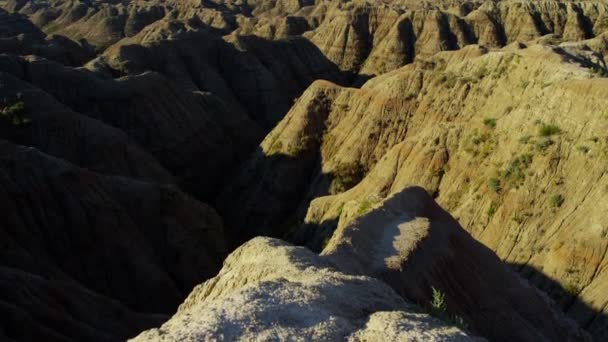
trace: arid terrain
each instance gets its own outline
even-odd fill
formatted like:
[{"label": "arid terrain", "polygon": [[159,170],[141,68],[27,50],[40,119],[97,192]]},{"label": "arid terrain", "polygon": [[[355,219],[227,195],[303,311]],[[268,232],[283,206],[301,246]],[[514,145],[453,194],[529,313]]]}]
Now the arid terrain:
[{"label": "arid terrain", "polygon": [[608,0],[0,0],[0,322],[0,340],[14,341],[286,341],[607,341],[608,333]]}]

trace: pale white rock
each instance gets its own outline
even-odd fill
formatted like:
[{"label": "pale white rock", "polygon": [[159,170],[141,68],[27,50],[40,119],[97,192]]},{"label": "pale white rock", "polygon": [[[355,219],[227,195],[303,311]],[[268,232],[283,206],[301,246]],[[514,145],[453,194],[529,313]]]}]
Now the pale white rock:
[{"label": "pale white rock", "polygon": [[347,275],[336,270],[314,253],[303,247],[295,247],[276,239],[258,237],[246,243],[230,255],[218,275],[195,288],[173,317],[159,328],[145,331],[132,341],[232,341],[236,340],[253,341],[337,341],[341,340],[360,341],[463,341],[476,340],[462,331],[426,314],[416,312],[416,307],[406,302],[389,287],[377,279],[364,276]]}]

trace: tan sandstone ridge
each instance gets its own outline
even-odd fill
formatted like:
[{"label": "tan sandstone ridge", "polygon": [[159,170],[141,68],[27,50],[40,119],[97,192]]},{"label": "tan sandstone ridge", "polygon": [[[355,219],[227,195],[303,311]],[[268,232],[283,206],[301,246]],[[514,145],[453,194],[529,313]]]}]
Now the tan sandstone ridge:
[{"label": "tan sandstone ridge", "polygon": [[[266,238],[256,238],[246,243],[231,254],[218,275],[195,288],[173,317],[159,328],[142,333],[133,341],[228,340],[341,340],[364,341],[368,340],[431,341],[470,340],[455,328],[449,328],[421,313],[425,308],[431,312],[432,290],[444,292],[447,311],[439,317],[457,322],[462,319],[469,330],[495,341],[539,341],[546,340],[585,341],[591,338],[566,317],[548,298],[509,269],[488,249],[469,236],[448,213],[442,210],[422,188],[409,188],[389,199],[377,209],[336,232],[321,257],[302,247],[293,247],[282,241]],[[393,291],[375,278],[381,279],[392,287]],[[416,308],[411,305],[412,301],[421,305]]]},{"label": "tan sandstone ridge", "polygon": [[[514,44],[496,52],[474,45],[455,52],[444,52],[371,80],[360,89],[344,88],[325,82],[316,82],[305,92],[287,115],[265,139],[246,167],[220,197],[220,212],[240,211],[242,216],[226,218],[229,225],[254,233],[244,223],[267,234],[268,227],[276,227],[275,235],[288,232],[290,239],[320,249],[336,228],[344,226],[385,198],[409,185],[421,185],[437,198],[438,202],[453,214],[472,235],[525,275],[533,283],[553,296],[563,309],[601,340],[606,332],[606,251],[608,247],[604,215],[605,208],[606,118],[607,79],[600,77],[604,69],[602,57],[580,47]],[[304,216],[304,224],[297,224],[297,219]]]},{"label": "tan sandstone ridge", "polygon": [[470,341],[475,340],[463,332],[423,313],[418,313],[412,304],[408,304],[389,287],[378,280],[364,276],[348,275],[331,267],[329,263],[305,248],[292,246],[279,240],[258,237],[248,242],[233,252],[226,260],[224,266],[218,275],[201,285],[197,286],[172,318],[160,327],[142,333],[130,341],[237,340],[317,340],[321,341],[344,340],[354,341],[381,340]]},{"label": "tan sandstone ridge", "polygon": [[345,70],[371,75],[383,73],[413,61],[415,56],[428,56],[441,51],[458,49],[470,44],[479,44],[491,47],[500,47],[515,41],[526,41],[551,33],[557,34],[570,41],[594,37],[608,29],[608,5],[601,1],[562,2],[554,1],[504,1],[462,2],[451,5],[439,1],[422,4],[406,1],[389,1],[384,6],[375,1],[351,1],[329,5],[323,21],[319,26],[305,35],[318,46],[328,58]]},{"label": "tan sandstone ridge", "polygon": [[[0,310],[8,323],[0,325],[0,336],[20,340],[42,339],[121,340],[161,321],[195,284],[214,275],[233,242],[243,242],[259,234],[281,237],[324,253],[324,257],[309,256],[343,278],[327,296],[347,287],[347,273],[381,278],[407,301],[427,306],[433,285],[445,292],[450,311],[467,322],[474,333],[498,339],[585,339],[584,335],[466,234],[422,193],[410,201],[396,200],[408,186],[420,185],[474,237],[557,302],[558,306],[601,341],[608,338],[606,183],[605,166],[608,157],[606,71],[608,15],[604,1],[418,1],[272,0],[62,1],[0,0],[0,59],[0,130],[5,214],[0,222],[7,246],[2,257]],[[316,325],[309,334],[342,332],[356,339],[387,339],[408,336],[410,325],[436,321],[393,302],[395,314],[360,302],[364,315],[353,318],[343,311],[344,297],[336,297],[336,304],[310,299],[318,312],[332,312],[345,319],[327,331]],[[235,322],[257,323],[235,311],[229,299],[268,298],[268,290],[237,289],[208,312],[206,298],[190,313],[202,313],[201,321],[186,321],[189,309],[177,314],[169,330],[174,338],[194,330],[209,338],[219,331],[198,326],[216,321],[225,330]],[[397,224],[394,255],[378,254],[375,246],[387,246],[387,240],[359,224],[374,207],[395,202],[419,220]],[[462,332],[439,325],[431,331],[413,330],[416,338],[462,338]],[[282,296],[279,302],[247,307],[271,322],[276,309],[294,304]],[[395,231],[391,215],[380,209],[370,214],[387,234]],[[305,294],[318,290],[278,281],[280,292]],[[268,337],[294,335],[294,326],[267,328]],[[423,223],[428,219],[439,221],[446,231],[436,234],[434,225]],[[187,196],[181,190],[212,204],[220,212]],[[231,311],[229,319],[219,320],[216,309]],[[415,241],[402,238],[401,229],[421,238]],[[253,336],[251,331],[235,331],[236,336]],[[354,248],[346,240],[365,240]],[[144,334],[153,339],[163,330]],[[411,251],[420,247],[423,260]],[[368,263],[384,256],[386,263]]]},{"label": "tan sandstone ridge", "polygon": [[97,63],[122,74],[135,74],[151,70],[161,73],[170,79],[189,89],[211,92],[222,99],[232,103],[248,113],[251,118],[266,128],[271,128],[280,120],[293,102],[309,84],[318,79],[327,79],[337,83],[345,83],[344,77],[337,67],[325,58],[314,45],[302,38],[295,38],[273,42],[254,36],[231,36],[223,39],[214,35],[205,25],[198,21],[163,20],[150,25],[133,37],[124,39],[108,48]]},{"label": "tan sandstone ridge", "polygon": [[414,60],[415,56],[427,56],[441,51],[458,49],[470,44],[480,44],[492,47],[500,47],[515,41],[534,39],[550,33],[558,35],[567,41],[588,39],[601,34],[608,29],[608,5],[603,1],[523,1],[519,0],[489,1],[427,1],[389,0],[383,1],[359,0],[355,1],[333,0],[227,1],[203,0],[139,1],[53,1],[38,3],[25,0],[7,0],[3,7],[26,15],[47,33],[58,33],[77,41],[83,40],[101,50],[125,38],[133,37],[148,26],[160,20],[180,19],[198,21],[213,29],[217,35],[232,33],[242,36],[253,35],[269,39],[280,39],[302,35],[308,38],[333,62],[343,70],[364,75],[375,75],[395,69]]}]

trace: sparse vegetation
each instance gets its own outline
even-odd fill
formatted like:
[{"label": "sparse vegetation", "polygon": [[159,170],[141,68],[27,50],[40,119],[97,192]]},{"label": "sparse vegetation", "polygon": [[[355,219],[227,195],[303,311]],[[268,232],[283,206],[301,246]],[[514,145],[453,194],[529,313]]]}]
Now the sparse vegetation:
[{"label": "sparse vegetation", "polygon": [[493,217],[493,216],[496,212],[497,209],[496,208],[494,204],[495,203],[491,203],[491,204],[486,213],[489,218]]},{"label": "sparse vegetation", "polygon": [[4,108],[0,112],[0,117],[4,118],[13,124],[13,125],[18,126],[24,125],[30,123],[31,120],[25,116],[26,106],[23,101],[20,100]]},{"label": "sparse vegetation", "polygon": [[435,317],[440,319],[463,330],[466,330],[467,325],[463,318],[459,316],[455,315],[449,315],[447,305],[445,301],[445,295],[441,291],[436,289],[435,287],[431,287],[432,291],[432,299],[430,302],[430,314]]},{"label": "sparse vegetation", "polygon": [[470,143],[465,147],[465,151],[472,154],[475,156],[481,155],[479,156],[485,157],[489,155],[493,152],[496,142],[492,136],[490,132],[485,132],[479,133],[478,130],[474,130],[472,136],[471,134]]},{"label": "sparse vegetation", "polygon": [[541,124],[539,128],[539,136],[546,137],[561,133],[561,131],[560,127],[554,124]]},{"label": "sparse vegetation", "polygon": [[438,316],[443,315],[445,312],[447,308],[445,302],[445,295],[434,287],[432,287],[432,299],[430,303],[432,312],[433,315]]},{"label": "sparse vegetation", "polygon": [[483,121],[483,123],[486,127],[491,128],[495,128],[496,126],[496,119],[494,118],[485,118]]},{"label": "sparse vegetation", "polygon": [[488,188],[493,191],[495,192],[499,192],[501,189],[501,183],[499,179],[495,178],[490,178],[488,181]]},{"label": "sparse vegetation", "polygon": [[549,201],[552,208],[556,208],[561,207],[565,200],[565,199],[562,194],[558,194],[551,196],[551,197]]},{"label": "sparse vegetation", "polygon": [[329,194],[336,194],[341,193],[351,188],[358,183],[359,183],[365,174],[365,169],[361,163],[357,162],[350,163],[346,163],[338,165],[335,169],[332,174],[332,180],[329,187]]},{"label": "sparse vegetation", "polygon": [[533,161],[533,155],[525,153],[521,155],[514,158],[508,163],[506,167],[501,173],[501,177],[508,182],[515,186],[519,185],[524,181],[526,176],[525,172]]}]

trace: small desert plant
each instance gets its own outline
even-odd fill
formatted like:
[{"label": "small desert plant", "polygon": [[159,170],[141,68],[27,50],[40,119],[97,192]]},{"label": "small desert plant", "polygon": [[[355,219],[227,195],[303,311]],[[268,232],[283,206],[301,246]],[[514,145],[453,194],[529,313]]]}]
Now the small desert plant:
[{"label": "small desert plant", "polygon": [[430,303],[432,312],[433,315],[438,316],[445,314],[447,308],[445,302],[445,295],[434,287],[432,287],[432,299]]},{"label": "small desert plant", "polygon": [[496,212],[496,206],[495,208],[494,204],[491,204],[486,213],[489,218],[493,217],[493,216]]},{"label": "small desert plant", "polygon": [[490,178],[488,181],[488,188],[493,191],[495,192],[499,192],[501,188],[500,180],[496,178]]},{"label": "small desert plant", "polygon": [[431,315],[444,321],[449,324],[456,326],[462,330],[466,330],[467,325],[463,318],[459,316],[455,315],[449,315],[446,302],[444,293],[434,287],[431,287],[432,293],[432,299],[429,304],[430,304],[430,313]]},{"label": "small desert plant", "polygon": [[4,115],[14,116],[23,114],[25,110],[25,103],[22,101],[18,101],[13,104],[7,107],[3,110]]},{"label": "small desert plant", "polygon": [[26,108],[24,101],[19,100],[11,105],[6,107],[0,111],[0,116],[4,117],[14,125],[18,126],[30,123],[30,119],[25,117],[24,115]]},{"label": "small desert plant", "polygon": [[542,136],[546,137],[557,134],[561,133],[561,128],[558,126],[554,124],[542,124],[539,128],[539,135]]},{"label": "small desert plant", "polygon": [[496,119],[494,118],[485,118],[483,121],[483,123],[486,127],[491,128],[495,128],[496,126]]},{"label": "small desert plant", "polygon": [[551,196],[550,200],[549,200],[551,207],[556,208],[561,207],[565,200],[565,199],[562,194],[559,194]]}]

